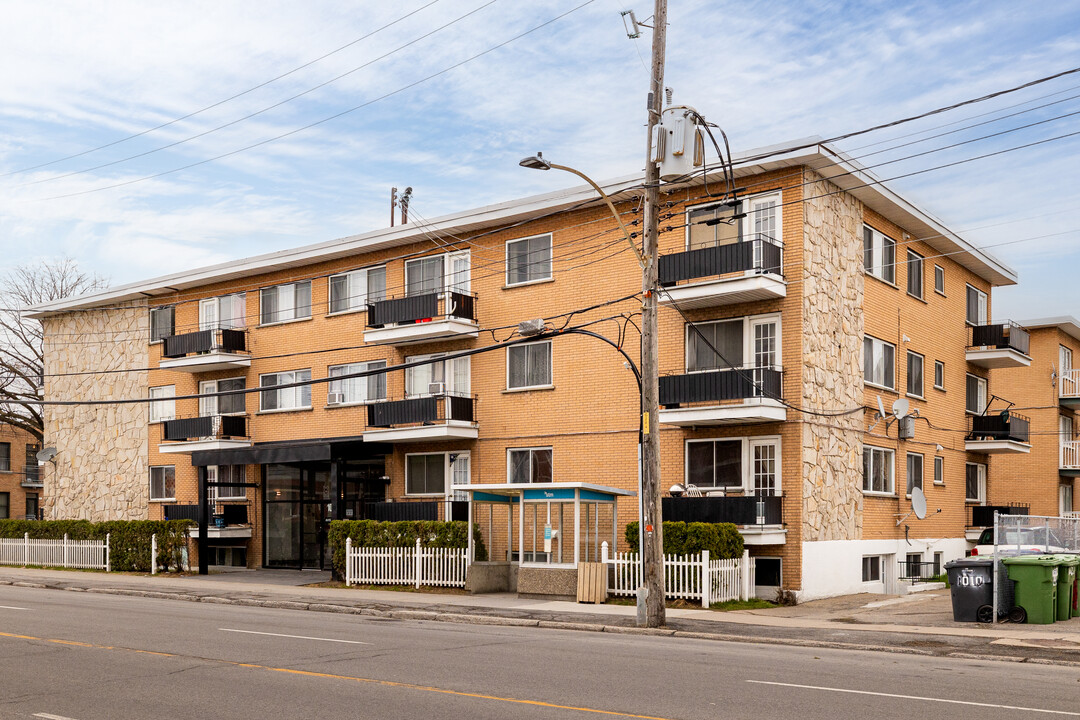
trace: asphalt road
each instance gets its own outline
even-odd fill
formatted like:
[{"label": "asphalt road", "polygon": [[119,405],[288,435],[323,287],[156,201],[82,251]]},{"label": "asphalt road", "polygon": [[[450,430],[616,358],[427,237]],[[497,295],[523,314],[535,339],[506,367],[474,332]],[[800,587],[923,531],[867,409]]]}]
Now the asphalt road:
[{"label": "asphalt road", "polygon": [[1080,717],[1080,669],[946,658],[524,628],[422,622],[0,586],[0,717],[88,720],[127,718],[378,718],[382,719],[451,718],[782,718],[800,720],[851,718],[911,718],[926,714],[952,718]]}]

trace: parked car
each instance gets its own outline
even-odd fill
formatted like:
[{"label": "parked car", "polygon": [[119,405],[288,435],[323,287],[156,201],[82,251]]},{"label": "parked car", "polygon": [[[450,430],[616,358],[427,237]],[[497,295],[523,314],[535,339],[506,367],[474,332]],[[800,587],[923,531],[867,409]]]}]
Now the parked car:
[{"label": "parked car", "polygon": [[[1017,554],[1017,548],[1020,554],[1034,554],[1067,552],[1065,548],[1060,545],[1060,541],[1048,527],[1030,527],[1006,531],[1006,537],[999,543],[1008,549],[1009,554]],[[986,528],[982,532],[975,546],[970,552],[969,556],[992,556],[995,550],[994,533],[994,528]]]}]

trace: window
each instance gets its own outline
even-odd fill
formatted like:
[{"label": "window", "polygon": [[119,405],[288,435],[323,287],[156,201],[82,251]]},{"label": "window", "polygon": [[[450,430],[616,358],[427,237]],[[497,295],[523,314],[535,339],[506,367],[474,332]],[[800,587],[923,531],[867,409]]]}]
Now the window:
[{"label": "window", "polygon": [[[436,495],[445,496],[449,490],[446,486],[446,478],[451,477],[451,487],[468,484],[470,480],[470,456],[468,452],[448,452],[450,453],[406,454],[406,495]],[[456,493],[453,497],[460,500],[467,500],[463,493]]]},{"label": "window", "polygon": [[552,448],[525,448],[523,449],[508,449],[508,483],[552,483],[553,476]]},{"label": "window", "polygon": [[985,464],[973,463],[966,463],[966,491],[965,496],[967,501],[980,503],[985,502],[986,492],[986,483],[987,467]]},{"label": "window", "polygon": [[39,497],[38,493],[27,492],[25,496],[25,515],[26,519],[39,519]]},{"label": "window", "polygon": [[779,445],[774,441],[750,440],[751,457],[752,487],[756,496],[775,496],[780,494],[780,488],[778,471],[779,455]]},{"label": "window", "polygon": [[199,330],[213,330],[221,328],[230,329],[243,329],[246,324],[246,295],[242,293],[220,297],[201,299],[199,306]]},{"label": "window", "polygon": [[[274,410],[302,409],[311,407],[311,385],[304,385],[260,392],[260,407],[261,411]],[[301,382],[309,382],[311,378],[311,370],[300,370],[296,371],[270,374],[260,376],[260,388],[267,388]]]},{"label": "window", "polygon": [[0,443],[0,471],[7,472],[11,472],[11,443]]},{"label": "window", "polygon": [[[333,396],[336,403],[362,403],[371,401],[382,400],[386,399],[386,373],[380,373],[372,375],[330,381],[328,389],[328,396]],[[334,366],[328,367],[328,377],[332,378],[385,368],[387,363],[383,360]]]},{"label": "window", "polygon": [[945,294],[945,272],[943,267],[935,264],[934,269],[934,288],[936,292],[944,296]]},{"label": "window", "polygon": [[386,290],[386,267],[376,267],[357,270],[342,274],[331,276],[329,280],[329,313],[335,313],[365,308],[370,303],[385,299]]},{"label": "window", "polygon": [[908,294],[919,299],[923,299],[923,258],[918,254],[909,250],[907,253],[907,290]]},{"label": "window", "polygon": [[171,399],[175,396],[175,387],[174,385],[149,388],[149,397],[154,401],[150,403],[149,414],[151,423],[160,422],[175,419],[175,400]]},{"label": "window", "polygon": [[1074,489],[1072,485],[1062,484],[1059,488],[1059,515],[1064,515],[1073,511],[1073,495]]},{"label": "window", "polygon": [[966,412],[979,415],[984,413],[987,406],[987,380],[978,376],[966,374]]},{"label": "window", "polygon": [[935,361],[934,368],[934,387],[940,390],[944,390],[944,363],[941,361]]},{"label": "window", "polygon": [[744,200],[734,205],[716,204],[691,208],[687,212],[687,249],[695,249],[727,245],[746,240],[764,240],[779,244],[781,237],[781,193],[769,193]]},{"label": "window", "polygon": [[729,368],[741,368],[749,358],[755,368],[771,368],[779,365],[779,321],[774,318],[757,317],[689,324],[686,328],[686,362],[687,372],[698,372]]},{"label": "window", "polygon": [[933,575],[938,577],[942,572],[944,562],[944,556],[943,552],[938,551],[933,553]]},{"label": "window", "polygon": [[209,502],[246,500],[246,489],[243,485],[246,481],[246,465],[226,465],[214,466],[206,467],[208,483],[219,482],[226,483],[231,482],[238,483],[234,486],[228,486],[208,487]]},{"label": "window", "polygon": [[10,519],[10,494],[7,492],[0,492],[0,519]]},{"label": "window", "polygon": [[552,234],[548,234],[539,236],[506,242],[506,285],[514,285],[548,279],[552,278]]},{"label": "window", "polygon": [[468,251],[420,258],[407,261],[405,267],[406,295],[411,296],[442,292],[450,290],[468,293],[470,285],[470,257]]},{"label": "window", "polygon": [[934,477],[933,481],[935,485],[945,485],[944,474],[944,458],[937,455],[934,459]]},{"label": "window", "polygon": [[1059,375],[1073,369],[1073,354],[1071,349],[1063,345],[1059,345]]},{"label": "window", "polygon": [[[406,394],[410,396],[436,395],[443,394],[468,395],[470,391],[470,357],[458,357],[405,369],[405,384]],[[407,364],[444,357],[446,353],[432,354],[406,357]]]},{"label": "window", "polygon": [[260,324],[270,324],[311,317],[311,281],[303,281],[267,288],[263,288],[260,292]]},{"label": "window", "polygon": [[868,336],[864,336],[864,382],[895,390],[895,346],[884,341]]},{"label": "window", "polygon": [[150,501],[170,501],[175,500],[175,466],[157,466],[150,468]]},{"label": "window", "polygon": [[742,440],[728,440],[691,441],[687,443],[687,478],[690,483],[700,488],[740,489],[744,486],[742,468]]},{"label": "window", "polygon": [[894,494],[894,450],[869,446],[864,446],[863,455],[863,491],[869,493]]},{"label": "window", "polygon": [[895,284],[895,273],[896,241],[868,226],[864,226],[864,268],[867,273],[891,284]]},{"label": "window", "polygon": [[985,325],[987,322],[987,294],[969,285],[966,285],[966,323],[973,325]]},{"label": "window", "polygon": [[216,396],[214,393],[240,390],[244,389],[246,384],[244,378],[231,378],[229,379],[203,381],[199,382],[199,394],[205,396],[199,398],[199,415],[203,417],[218,415],[243,414],[246,410],[246,394],[240,394]]},{"label": "window", "polygon": [[28,482],[41,482],[41,477],[39,462],[37,459],[37,453],[41,450],[41,446],[36,443],[29,443],[25,445],[25,457],[24,470],[25,476]]},{"label": "window", "polygon": [[514,389],[534,387],[543,387],[553,385],[552,374],[551,341],[533,343],[512,346],[507,349],[507,389]]},{"label": "window", "polygon": [[862,582],[881,582],[881,556],[864,556],[862,559]]},{"label": "window", "polygon": [[911,495],[913,489],[917,487],[921,490],[924,488],[923,482],[924,456],[917,453],[907,453],[907,495]]},{"label": "window", "polygon": [[167,307],[153,308],[150,309],[150,342],[156,342],[175,334],[175,309],[172,305]]},{"label": "window", "polygon": [[907,394],[918,397],[923,397],[923,375],[924,359],[922,355],[909,351],[907,354]]}]

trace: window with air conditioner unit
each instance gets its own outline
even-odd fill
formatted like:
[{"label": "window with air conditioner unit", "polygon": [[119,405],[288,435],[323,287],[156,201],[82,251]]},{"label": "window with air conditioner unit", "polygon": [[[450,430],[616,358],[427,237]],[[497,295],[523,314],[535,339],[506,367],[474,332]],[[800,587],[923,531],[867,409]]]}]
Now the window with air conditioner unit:
[{"label": "window with air conditioner unit", "polygon": [[386,373],[380,373],[359,377],[341,377],[344,376],[384,369],[387,364],[385,360],[333,366],[328,367],[328,375],[331,379],[328,388],[327,405],[336,405],[373,402],[386,399]]},{"label": "window with air conditioner unit", "polygon": [[438,359],[445,357],[446,353],[410,356],[405,359],[408,364],[426,361],[432,362],[407,368],[405,372],[406,395],[412,397],[450,394],[462,396],[470,395],[470,357],[460,357],[443,360]]}]

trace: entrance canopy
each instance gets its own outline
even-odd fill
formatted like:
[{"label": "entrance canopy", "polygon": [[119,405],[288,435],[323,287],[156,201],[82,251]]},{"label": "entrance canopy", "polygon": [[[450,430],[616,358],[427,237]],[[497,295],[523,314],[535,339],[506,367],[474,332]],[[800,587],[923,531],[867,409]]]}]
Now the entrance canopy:
[{"label": "entrance canopy", "polygon": [[[514,483],[454,485],[454,491],[469,493],[469,526],[474,522],[474,503],[506,507],[507,536],[506,547],[507,560],[528,566],[576,568],[580,562],[599,559],[601,536],[610,532],[612,547],[617,543],[617,521],[616,504],[618,497],[634,497],[636,492],[584,482],[529,484]],[[469,533],[469,563],[474,559],[473,534]],[[492,513],[489,513],[489,542],[492,542]],[[513,524],[515,513],[518,518],[516,544]]]}]

